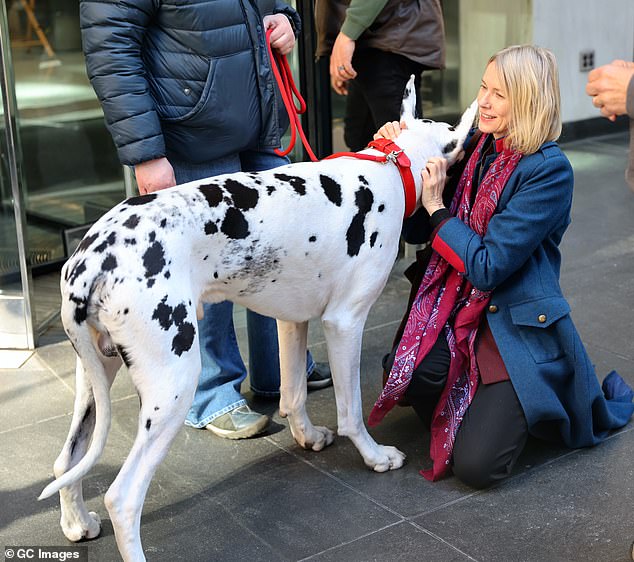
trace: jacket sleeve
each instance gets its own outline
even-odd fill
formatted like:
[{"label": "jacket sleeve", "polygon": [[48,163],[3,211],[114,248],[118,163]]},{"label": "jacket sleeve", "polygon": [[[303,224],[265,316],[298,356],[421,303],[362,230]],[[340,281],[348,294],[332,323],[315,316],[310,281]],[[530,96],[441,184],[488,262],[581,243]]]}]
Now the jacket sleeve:
[{"label": "jacket sleeve", "polygon": [[141,46],[147,26],[154,14],[158,3],[153,0],[82,0],[80,4],[80,20],[83,46],[88,76],[102,106],[107,126],[113,138],[121,163],[130,165],[165,156],[165,146],[160,123],[149,88],[141,55]]},{"label": "jacket sleeve", "polygon": [[353,40],[357,40],[361,35],[375,20],[387,3],[388,0],[352,0],[349,5],[346,11],[346,16],[340,31]]},{"label": "jacket sleeve", "polygon": [[432,243],[433,249],[437,251],[459,271],[464,274],[475,287],[481,290],[493,290],[522,266],[550,234],[570,222],[570,211],[572,203],[573,173],[569,162],[562,154],[548,158],[538,158],[532,170],[524,170],[525,178],[519,179],[519,184],[505,208],[493,215],[484,236],[479,236],[459,219],[454,217],[444,222],[438,231]]},{"label": "jacket sleeve", "polygon": [[300,18],[297,12],[290,6],[286,3],[280,0],[276,0],[274,11],[274,13],[281,13],[288,17],[292,24],[294,33],[296,38],[300,35],[302,27]]}]

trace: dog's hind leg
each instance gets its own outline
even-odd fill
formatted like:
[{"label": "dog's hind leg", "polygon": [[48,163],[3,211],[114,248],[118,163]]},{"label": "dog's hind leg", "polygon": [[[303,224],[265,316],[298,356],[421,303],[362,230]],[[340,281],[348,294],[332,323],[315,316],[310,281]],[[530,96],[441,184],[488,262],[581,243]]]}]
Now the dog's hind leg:
[{"label": "dog's hind leg", "polygon": [[[91,439],[95,423],[95,405],[92,386],[78,357],[76,369],[76,392],[73,416],[68,436],[60,454],[54,464],[54,474],[58,478],[64,474],[74,466],[84,457]],[[76,482],[65,487],[59,491],[60,496],[61,518],[60,522],[63,532],[67,539],[74,542],[84,539],[92,539],[99,535],[101,528],[99,516],[93,512],[88,512],[83,498],[82,483],[81,479]],[[121,360],[117,357],[108,358],[103,356],[102,361],[110,386],[121,364]]]},{"label": "dog's hind leg", "polygon": [[322,319],[328,350],[328,355],[332,373],[337,406],[338,422],[338,434],[349,437],[361,454],[366,465],[375,471],[380,472],[400,468],[403,464],[405,456],[396,447],[379,445],[369,434],[363,422],[362,403],[360,385],[360,359],[363,328],[370,306],[365,310],[357,310],[353,312],[350,307],[340,307],[340,310],[328,311]]},{"label": "dog's hind leg", "polygon": [[199,347],[197,343],[187,352],[178,358],[173,355],[171,361],[155,349],[148,350],[146,355],[151,361],[142,361],[137,355],[130,367],[130,373],[139,394],[141,402],[137,434],[132,448],[119,473],[107,492],[104,499],[112,522],[119,551],[126,562],[136,562],[145,560],[140,539],[140,522],[144,499],[151,480],[157,468],[165,457],[174,438],[182,426],[194,395],[201,367]]},{"label": "dog's hind leg", "polygon": [[306,377],[306,351],[308,322],[296,323],[277,320],[280,352],[280,367],[281,377],[280,400],[280,415],[288,417],[291,433],[298,444],[304,448],[319,451],[334,441],[334,433],[326,427],[314,426],[308,417],[305,406],[307,394]]}]

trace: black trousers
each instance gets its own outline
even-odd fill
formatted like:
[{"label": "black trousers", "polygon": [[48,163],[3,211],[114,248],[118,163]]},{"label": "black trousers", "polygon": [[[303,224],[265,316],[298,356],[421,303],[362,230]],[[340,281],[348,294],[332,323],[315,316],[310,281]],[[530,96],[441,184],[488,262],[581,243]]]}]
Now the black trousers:
[{"label": "black trousers", "polygon": [[[478,489],[485,488],[509,476],[528,439],[528,426],[520,403],[510,380],[488,385],[480,384],[459,428],[454,445],[452,467],[454,475],[467,485]],[[405,397],[429,429],[433,411],[444,388],[449,368],[450,354],[446,340],[442,335],[414,372]],[[394,359],[392,354],[385,359],[385,367],[391,367]]]},{"label": "black trousers", "polygon": [[348,91],[344,122],[344,141],[351,151],[363,150],[372,139],[375,132],[386,122],[399,120],[403,95],[406,84],[413,73],[416,77],[417,105],[416,103],[417,117],[422,117],[420,90],[421,76],[426,67],[401,55],[370,48],[358,48],[353,55],[352,64],[357,72],[357,77],[348,83]]}]

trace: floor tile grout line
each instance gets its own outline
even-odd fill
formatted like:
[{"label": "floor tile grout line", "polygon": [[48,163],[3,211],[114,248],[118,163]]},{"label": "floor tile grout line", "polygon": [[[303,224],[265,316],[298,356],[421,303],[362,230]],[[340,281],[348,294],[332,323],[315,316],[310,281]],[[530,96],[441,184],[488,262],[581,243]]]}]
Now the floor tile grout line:
[{"label": "floor tile grout line", "polygon": [[438,535],[427,529],[423,527],[419,524],[413,521],[408,520],[408,523],[423,532],[427,534],[436,540],[444,544],[449,547],[453,550],[461,554],[466,557],[473,562],[478,562],[478,560],[474,558],[454,545],[449,542]]},{"label": "floor tile grout line", "polygon": [[63,378],[59,376],[55,369],[42,357],[36,352],[34,355],[38,360],[42,362],[45,366],[53,375],[57,379],[70,391],[73,396],[75,396],[75,391]]},{"label": "floor tile grout line", "polygon": [[387,506],[379,502],[365,493],[357,489],[338,477],[324,469],[318,466],[314,463],[306,459],[275,441],[266,435],[264,439],[286,453],[321,473],[351,491],[369,501],[377,506],[402,520],[406,520],[406,517]]},{"label": "floor tile grout line", "polygon": [[355,538],[330,547],[319,552],[314,553],[307,557],[297,560],[297,562],[304,562],[312,559],[325,553],[337,550],[345,546],[347,546],[365,538],[366,538],[390,528],[401,524],[407,520],[399,520],[401,521],[396,521],[380,528],[363,534]]}]

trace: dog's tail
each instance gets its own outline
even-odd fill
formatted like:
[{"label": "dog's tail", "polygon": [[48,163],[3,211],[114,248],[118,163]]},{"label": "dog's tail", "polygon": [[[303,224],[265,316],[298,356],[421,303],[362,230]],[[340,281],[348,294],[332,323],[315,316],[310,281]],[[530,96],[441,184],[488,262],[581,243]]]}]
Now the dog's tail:
[{"label": "dog's tail", "polygon": [[[95,329],[88,325],[88,320],[84,320],[79,326],[72,341],[81,363],[78,367],[83,369],[91,384],[94,399],[95,413],[95,423],[90,444],[85,454],[78,463],[45,487],[39,496],[38,501],[47,498],[84,477],[99,459],[104,449],[110,427],[111,415],[111,407],[109,391],[109,384],[104,366],[99,356],[97,345],[99,334]],[[64,315],[64,306],[62,306],[62,315]]]}]

